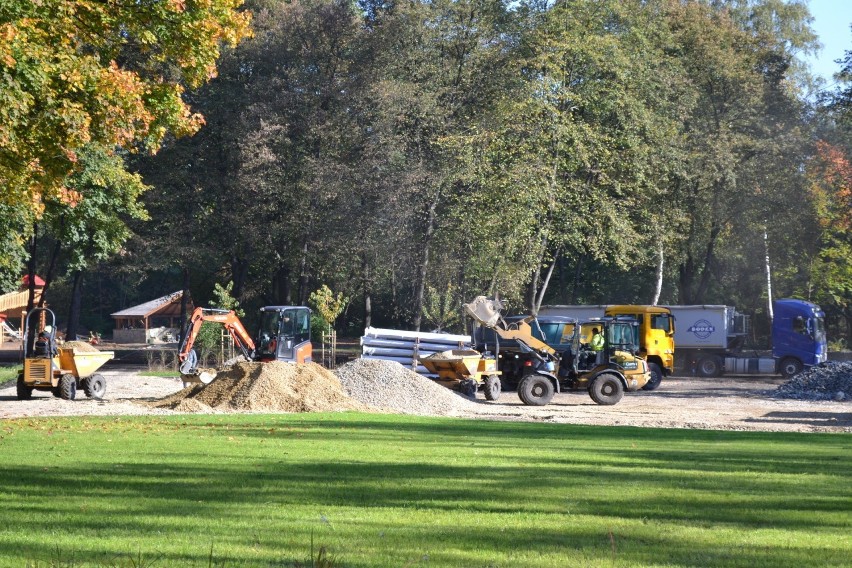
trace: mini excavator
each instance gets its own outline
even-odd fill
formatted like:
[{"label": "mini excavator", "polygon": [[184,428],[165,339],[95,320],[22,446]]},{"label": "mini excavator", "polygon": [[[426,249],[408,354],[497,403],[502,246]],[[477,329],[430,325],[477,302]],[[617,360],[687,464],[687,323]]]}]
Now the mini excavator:
[{"label": "mini excavator", "polygon": [[195,308],[183,333],[178,355],[180,372],[184,383],[210,383],[215,377],[215,373],[208,370],[199,370],[198,365],[198,356],[193,346],[203,323],[208,322],[221,324],[229,333],[242,354],[249,361],[285,361],[303,363],[312,361],[312,345],[310,341],[310,309],[302,306],[267,306],[260,309],[261,315],[260,327],[255,339],[251,337],[234,311],[210,308]]}]

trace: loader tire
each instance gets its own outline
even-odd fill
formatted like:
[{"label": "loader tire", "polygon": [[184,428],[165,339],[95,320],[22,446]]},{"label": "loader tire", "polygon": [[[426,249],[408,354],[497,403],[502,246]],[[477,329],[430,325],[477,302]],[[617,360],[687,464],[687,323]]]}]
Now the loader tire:
[{"label": "loader tire", "polygon": [[486,400],[491,401],[496,401],[499,399],[501,392],[501,385],[499,377],[495,375],[490,375],[485,378],[483,389]]},{"label": "loader tire", "polygon": [[642,388],[642,390],[651,391],[656,390],[660,385],[663,379],[663,374],[660,366],[656,363],[652,362],[648,364],[650,375],[650,379]]},{"label": "loader tire", "polygon": [[589,387],[589,394],[593,401],[600,405],[613,405],[619,402],[622,398],[624,394],[624,386],[617,375],[610,373],[602,373],[595,378],[591,383]]},{"label": "loader tire", "polygon": [[87,397],[101,400],[106,392],[106,380],[101,374],[94,374],[83,382],[83,388]]},{"label": "loader tire", "polygon": [[65,374],[60,379],[59,386],[61,398],[67,400],[73,400],[76,398],[77,382],[76,377],[71,374]]},{"label": "loader tire", "polygon": [[525,405],[536,406],[542,406],[548,404],[552,399],[555,393],[555,387],[549,378],[545,376],[537,374],[531,374],[524,378],[518,386],[518,396]]},{"label": "loader tire", "polygon": [[18,400],[30,400],[32,397],[33,388],[26,385],[22,375],[19,375],[17,381],[17,387],[16,392]]}]

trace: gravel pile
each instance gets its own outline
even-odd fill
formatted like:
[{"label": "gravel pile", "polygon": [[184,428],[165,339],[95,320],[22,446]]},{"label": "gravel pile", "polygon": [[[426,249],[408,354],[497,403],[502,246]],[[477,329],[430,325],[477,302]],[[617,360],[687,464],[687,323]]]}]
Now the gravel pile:
[{"label": "gravel pile", "polygon": [[775,393],[776,397],[803,400],[834,400],[839,401],[852,400],[852,362],[828,362],[807,369],[792,377],[790,381],[778,387]]},{"label": "gravel pile", "polygon": [[477,409],[478,405],[429,379],[418,374],[396,362],[380,360],[357,359],[338,368],[336,372],[345,392],[351,397],[365,404],[376,408],[404,414],[427,415],[453,415],[457,413]]},{"label": "gravel pile", "polygon": [[314,363],[300,364],[281,362],[258,363],[254,362],[241,362],[229,370],[220,372],[214,381],[206,385],[194,385],[152,404],[158,408],[167,408],[183,412],[238,411],[277,412],[295,412],[365,410],[365,406],[345,394],[338,379],[333,373]]}]

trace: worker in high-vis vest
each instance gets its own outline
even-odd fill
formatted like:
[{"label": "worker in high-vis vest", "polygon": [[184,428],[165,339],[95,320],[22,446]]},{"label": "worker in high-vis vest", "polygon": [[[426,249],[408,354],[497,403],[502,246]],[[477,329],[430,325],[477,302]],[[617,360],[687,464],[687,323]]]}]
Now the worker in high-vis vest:
[{"label": "worker in high-vis vest", "polygon": [[592,333],[592,337],[589,343],[590,349],[596,352],[602,351],[604,348],[604,339],[598,328],[593,328]]}]

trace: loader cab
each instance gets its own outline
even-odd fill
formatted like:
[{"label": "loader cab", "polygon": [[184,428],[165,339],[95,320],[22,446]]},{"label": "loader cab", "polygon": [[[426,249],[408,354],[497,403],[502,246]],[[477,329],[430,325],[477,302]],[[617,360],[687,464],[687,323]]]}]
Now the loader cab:
[{"label": "loader cab", "polygon": [[312,361],[312,348],[310,340],[310,323],[311,309],[301,306],[267,306],[260,309],[260,325],[256,342],[256,358],[262,361],[270,361],[277,360],[303,363]]},{"label": "loader cab", "polygon": [[[626,370],[636,370],[638,366],[638,360],[636,356],[639,350],[639,324],[633,317],[616,317],[594,318],[590,320],[584,321],[579,324],[579,333],[575,335],[572,350],[576,363],[576,368],[578,372],[588,371],[602,365],[614,364]],[[597,328],[604,337],[604,347],[602,351],[594,352],[588,346],[591,340],[593,332]]]}]

